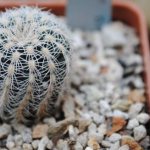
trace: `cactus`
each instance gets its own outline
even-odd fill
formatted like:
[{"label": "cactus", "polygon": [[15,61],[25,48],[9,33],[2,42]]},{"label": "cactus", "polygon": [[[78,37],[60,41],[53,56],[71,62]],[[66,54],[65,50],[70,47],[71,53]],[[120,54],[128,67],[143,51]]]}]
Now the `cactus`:
[{"label": "cactus", "polygon": [[22,7],[20,8],[10,9],[0,14],[0,116],[4,121],[15,120],[21,122],[28,123],[27,124],[39,119],[47,115],[52,115],[56,101],[62,88],[63,83],[66,76],[67,75],[70,62],[70,54],[71,50],[69,34],[65,26],[62,25],[54,15],[47,11],[42,11],[38,8],[28,7]]}]

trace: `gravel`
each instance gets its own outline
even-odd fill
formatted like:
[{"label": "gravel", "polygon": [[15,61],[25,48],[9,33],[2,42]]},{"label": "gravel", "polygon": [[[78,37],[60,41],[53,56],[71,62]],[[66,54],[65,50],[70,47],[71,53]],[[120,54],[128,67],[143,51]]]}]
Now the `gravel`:
[{"label": "gravel", "polygon": [[150,117],[146,110],[145,84],[141,75],[143,71],[143,62],[141,54],[139,50],[140,48],[139,38],[136,34],[135,30],[119,22],[114,22],[104,27],[101,31],[85,32],[78,30],[73,31],[72,35],[73,41],[73,49],[72,64],[70,70],[70,76],[64,86],[64,89],[60,96],[57,104],[58,110],[54,116],[46,118],[31,127],[27,127],[22,124],[13,123],[7,124],[3,122],[0,126],[0,149],[17,150],[71,150],[69,149],[78,150],[128,150],[130,149],[135,150],[150,149],[150,135],[147,127]]}]

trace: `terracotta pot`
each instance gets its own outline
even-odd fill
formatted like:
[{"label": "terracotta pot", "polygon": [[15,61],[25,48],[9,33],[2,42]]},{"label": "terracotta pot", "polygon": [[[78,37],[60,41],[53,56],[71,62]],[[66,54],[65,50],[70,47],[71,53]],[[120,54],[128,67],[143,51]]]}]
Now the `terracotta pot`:
[{"label": "terracotta pot", "polygon": [[[146,97],[148,109],[149,113],[150,111],[150,65],[150,58],[149,47],[146,22],[144,17],[141,11],[135,4],[130,1],[126,1],[114,0],[113,3],[113,18],[114,20],[118,20],[124,22],[129,25],[136,29],[137,33],[138,34],[140,39],[141,53],[143,57],[144,65],[144,75],[143,75],[146,87]],[[66,0],[20,0],[10,0],[4,1],[0,0],[0,8],[1,10],[5,10],[5,8],[8,8],[17,7],[21,5],[37,6],[42,7],[47,10],[50,10],[57,15],[64,15],[65,13],[65,9],[67,2]]]}]

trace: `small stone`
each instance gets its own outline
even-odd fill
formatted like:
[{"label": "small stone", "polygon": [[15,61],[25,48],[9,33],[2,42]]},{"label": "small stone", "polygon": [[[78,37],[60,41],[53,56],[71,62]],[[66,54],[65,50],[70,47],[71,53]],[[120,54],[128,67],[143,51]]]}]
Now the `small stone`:
[{"label": "small stone", "polygon": [[128,111],[129,108],[132,103],[131,101],[123,100],[119,100],[117,101],[112,105],[112,109],[118,109],[122,111]]},{"label": "small stone", "polygon": [[12,141],[13,142],[8,142],[6,143],[6,147],[9,149],[11,149],[15,147],[15,143]]},{"label": "small stone", "polygon": [[[70,150],[69,145],[68,147],[68,142],[64,140],[61,140],[61,139],[57,142],[57,146],[58,150]],[[37,149],[40,150],[41,150],[41,149]],[[42,149],[42,150],[43,150],[44,149]]]},{"label": "small stone", "polygon": [[94,149],[90,147],[86,147],[85,150],[92,150]]},{"label": "small stone", "polygon": [[78,134],[77,141],[78,142],[84,147],[85,146],[86,146],[88,139],[88,134],[89,133],[85,132],[83,133],[79,135]]},{"label": "small stone", "polygon": [[139,90],[134,90],[130,92],[128,96],[128,100],[134,102],[135,103],[136,102],[140,102],[144,103],[145,101],[146,100],[144,95],[142,94],[144,93]]},{"label": "small stone", "polygon": [[31,143],[32,142],[32,138],[31,131],[29,128],[26,128],[23,132],[22,130],[21,136],[22,134],[23,142],[26,143]]},{"label": "small stone", "polygon": [[63,107],[63,111],[66,119],[67,118],[73,117],[74,119],[75,115],[75,111],[74,113],[75,107],[74,99],[71,97],[67,96],[66,95],[65,100]]},{"label": "small stone", "polygon": [[22,147],[23,147],[23,150],[33,150],[32,146],[31,145],[31,144],[24,143]]},{"label": "small stone", "polygon": [[135,118],[130,120],[129,121],[127,127],[127,129],[132,129],[140,125],[139,124],[139,123],[137,119]]},{"label": "small stone", "polygon": [[104,115],[105,115],[112,110],[111,109],[111,108],[108,102],[104,100],[101,100],[99,103],[100,109],[100,113]]},{"label": "small stone", "polygon": [[47,135],[48,129],[48,125],[46,124],[40,124],[36,125],[33,129],[32,136],[33,139],[40,138],[41,138]]},{"label": "small stone", "polygon": [[94,150],[100,150],[100,146],[98,142],[93,138],[91,138],[90,140],[89,138],[88,145],[88,146],[92,148]]},{"label": "small stone", "polygon": [[133,118],[137,116],[141,111],[144,105],[145,104],[139,102],[137,103],[136,103],[132,105],[131,106],[129,110],[129,114],[130,118]]},{"label": "small stone", "polygon": [[121,139],[121,135],[117,133],[113,133],[109,138],[109,141],[114,143],[115,142],[119,141]]},{"label": "small stone", "polygon": [[120,144],[118,140],[117,142],[116,142],[113,144],[111,144],[110,150],[118,150],[120,146]]},{"label": "small stone", "polygon": [[130,149],[128,145],[124,145],[120,147],[119,150],[130,150]]},{"label": "small stone", "polygon": [[109,141],[103,140],[101,143],[102,146],[106,148],[107,148],[111,147],[111,143]]},{"label": "small stone", "polygon": [[46,148],[47,143],[48,145],[49,140],[47,136],[43,137],[40,141],[38,146],[38,150],[45,150]]},{"label": "small stone", "polygon": [[142,124],[146,124],[150,119],[150,116],[146,113],[141,113],[137,116],[137,120]]},{"label": "small stone", "polygon": [[53,148],[53,142],[50,140],[49,140],[46,146],[47,149],[50,150]]},{"label": "small stone", "polygon": [[32,145],[33,149],[37,149],[38,147],[38,145],[40,141],[38,140],[34,140],[33,142],[32,140]]},{"label": "small stone", "polygon": [[136,141],[138,141],[146,137],[147,133],[146,128],[142,125],[139,126],[134,128],[134,137]]},{"label": "small stone", "polygon": [[100,125],[97,129],[99,134],[104,136],[107,132],[107,125],[103,123],[103,124]]},{"label": "small stone", "polygon": [[112,124],[112,129],[109,131],[107,133],[108,136],[118,131],[119,131],[125,126],[126,122],[123,118],[119,117],[113,117]]},{"label": "small stone", "polygon": [[91,115],[94,122],[98,125],[104,122],[105,120],[104,116],[100,115],[96,114],[98,113],[90,112]]},{"label": "small stone", "polygon": [[11,128],[10,125],[3,123],[5,124],[0,125],[0,139],[6,138],[11,132]]},{"label": "small stone", "polygon": [[11,149],[12,150],[24,150],[21,146],[17,146]]},{"label": "small stone", "polygon": [[15,135],[14,139],[17,146],[21,146],[23,142],[23,139],[21,135],[19,134],[20,135]]},{"label": "small stone", "polygon": [[150,136],[146,136],[145,138],[140,141],[140,145],[145,149],[143,150],[148,150],[150,146]]},{"label": "small stone", "polygon": [[121,117],[125,119],[128,119],[129,117],[130,116],[126,113],[120,110],[116,109],[113,111],[113,116],[116,117]]},{"label": "small stone", "polygon": [[83,146],[78,142],[76,142],[75,146],[74,144],[74,149],[77,150],[83,150]]},{"label": "small stone", "polygon": [[121,146],[122,145],[128,145],[129,147],[129,149],[134,150],[143,150],[143,148],[138,144],[140,143],[138,143],[130,136],[124,135],[126,136],[122,136]]},{"label": "small stone", "polygon": [[96,124],[92,123],[91,123],[88,128],[88,132],[91,133],[96,132],[97,128]]},{"label": "small stone", "polygon": [[76,140],[74,139],[78,136],[77,135],[76,133],[73,125],[69,125],[68,130],[69,136],[71,140]]},{"label": "small stone", "polygon": [[79,132],[81,133],[85,131],[91,123],[91,120],[89,119],[80,119],[79,122]]},{"label": "small stone", "polygon": [[44,118],[43,123],[50,125],[54,125],[56,122],[55,118],[51,117],[52,118]]}]

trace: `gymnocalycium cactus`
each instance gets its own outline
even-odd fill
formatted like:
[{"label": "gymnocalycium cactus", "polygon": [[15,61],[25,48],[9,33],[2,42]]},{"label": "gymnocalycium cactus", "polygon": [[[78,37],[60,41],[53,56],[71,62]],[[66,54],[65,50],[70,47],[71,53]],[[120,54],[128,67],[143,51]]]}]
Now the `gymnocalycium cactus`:
[{"label": "gymnocalycium cactus", "polygon": [[58,20],[54,15],[47,11],[42,11],[38,8],[28,7],[20,7],[22,8],[11,9],[1,13],[0,16],[0,117],[4,120],[8,120],[15,119],[22,122],[27,123],[31,122],[36,119],[51,114],[56,101],[69,68],[70,60],[70,54],[71,48],[70,44],[69,35],[66,29]]}]

